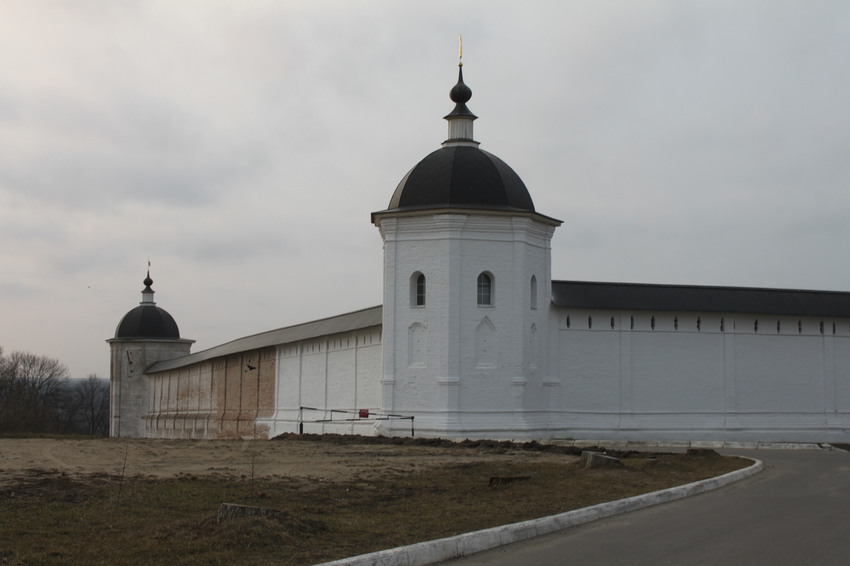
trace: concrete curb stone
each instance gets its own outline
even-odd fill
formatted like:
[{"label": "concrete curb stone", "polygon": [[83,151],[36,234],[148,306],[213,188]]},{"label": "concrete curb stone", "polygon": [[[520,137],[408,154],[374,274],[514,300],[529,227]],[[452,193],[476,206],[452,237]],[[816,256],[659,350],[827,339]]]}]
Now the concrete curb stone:
[{"label": "concrete curb stone", "polygon": [[788,450],[839,450],[827,443],[798,443],[751,441],[636,441],[610,440],[573,440],[552,440],[551,444],[562,446],[575,446],[579,447],[596,446],[602,446],[612,449],[626,450],[628,449],[643,450],[660,448],[667,449],[708,448],[717,449],[743,449],[750,450],[765,449]]},{"label": "concrete curb stone", "polygon": [[752,458],[753,464],[749,467],[712,478],[616,501],[604,503],[551,516],[495,527],[454,536],[361,555],[324,563],[317,566],[421,566],[449,560],[591,522],[600,519],[710,491],[751,476],[763,470],[763,462]]}]

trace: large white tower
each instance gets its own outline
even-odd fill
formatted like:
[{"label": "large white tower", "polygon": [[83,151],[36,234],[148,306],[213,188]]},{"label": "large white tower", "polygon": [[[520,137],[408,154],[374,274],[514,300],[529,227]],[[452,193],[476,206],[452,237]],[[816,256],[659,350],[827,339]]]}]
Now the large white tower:
[{"label": "large white tower", "polygon": [[[546,429],[546,382],[550,376],[549,343],[551,289],[550,240],[560,221],[538,214],[522,179],[502,160],[480,149],[472,137],[475,117],[466,106],[473,93],[463,80],[461,63],[457,83],[449,93],[456,107],[447,115],[449,136],[442,147],[424,158],[403,177],[386,209],[371,215],[384,241],[384,273],[382,410],[415,417],[417,434],[463,437],[527,437]],[[393,434],[394,421],[386,421],[383,432]]]}]

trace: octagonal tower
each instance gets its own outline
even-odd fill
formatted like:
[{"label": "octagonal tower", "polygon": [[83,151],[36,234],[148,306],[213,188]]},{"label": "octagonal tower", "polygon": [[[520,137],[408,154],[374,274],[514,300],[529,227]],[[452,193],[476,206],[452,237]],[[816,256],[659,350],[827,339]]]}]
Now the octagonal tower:
[{"label": "octagonal tower", "polygon": [[[550,240],[560,221],[538,214],[524,182],[503,160],[479,148],[472,135],[475,116],[466,106],[473,92],[464,82],[460,63],[457,83],[449,92],[455,107],[446,117],[449,135],[443,146],[424,158],[404,176],[391,198],[387,209],[372,214],[372,222],[379,228],[384,244],[384,272],[382,409],[387,412],[415,416],[417,434],[462,437],[534,436],[534,431],[544,429],[545,384],[550,370],[548,335],[551,295]],[[384,432],[393,433],[394,421],[385,421]]]},{"label": "octagonal tower", "polygon": [[179,329],[173,317],[165,310],[157,306],[153,299],[154,292],[151,286],[153,282],[148,271],[142,292],[142,300],[138,306],[128,312],[118,324],[114,337],[108,340],[111,352],[110,375],[110,437],[146,437],[146,420],[151,404],[148,380],[145,374],[146,368],[158,361],[171,359],[189,354],[193,340],[180,338]]}]

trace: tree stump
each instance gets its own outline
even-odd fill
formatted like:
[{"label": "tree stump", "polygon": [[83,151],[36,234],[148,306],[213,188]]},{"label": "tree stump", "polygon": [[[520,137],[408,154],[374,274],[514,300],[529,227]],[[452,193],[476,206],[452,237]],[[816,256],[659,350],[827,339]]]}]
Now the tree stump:
[{"label": "tree stump", "polygon": [[254,516],[278,516],[282,514],[282,511],[268,508],[235,504],[229,503],[222,503],[219,508],[217,516],[217,523],[227,520],[241,517]]},{"label": "tree stump", "polygon": [[596,468],[616,468],[622,466],[620,459],[615,457],[609,456],[601,453],[589,451],[583,451],[581,455],[580,462],[583,468],[587,469]]}]

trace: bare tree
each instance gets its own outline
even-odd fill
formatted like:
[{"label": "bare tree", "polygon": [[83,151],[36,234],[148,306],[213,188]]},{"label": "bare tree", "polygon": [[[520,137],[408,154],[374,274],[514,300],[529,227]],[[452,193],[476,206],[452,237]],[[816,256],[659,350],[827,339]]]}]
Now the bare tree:
[{"label": "bare tree", "polygon": [[105,436],[109,429],[109,391],[110,385],[107,379],[100,378],[95,374],[89,374],[85,379],[72,380],[69,395],[73,408],[72,412],[75,431],[84,434],[95,436]]},{"label": "bare tree", "polygon": [[3,356],[0,348],[0,432],[58,432],[61,427],[59,419],[61,398],[68,379],[68,368],[57,360],[44,356],[40,356],[26,352],[15,351],[8,356]]}]

